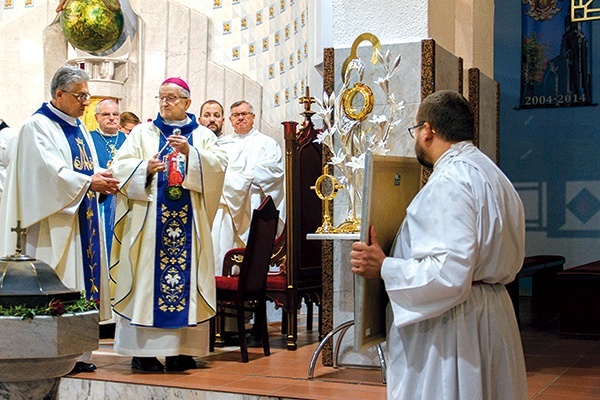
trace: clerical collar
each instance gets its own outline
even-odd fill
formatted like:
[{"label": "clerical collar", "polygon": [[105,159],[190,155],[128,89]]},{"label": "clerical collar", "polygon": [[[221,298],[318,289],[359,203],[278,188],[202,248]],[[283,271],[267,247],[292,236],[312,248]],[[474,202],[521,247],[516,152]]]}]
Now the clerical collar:
[{"label": "clerical collar", "polygon": [[163,121],[166,125],[177,126],[182,126],[186,125],[191,121],[189,117],[186,114],[186,119],[184,120],[174,121],[176,120],[169,120],[163,119]]},{"label": "clerical collar", "polygon": [[187,116],[185,120],[175,121],[171,121],[163,120],[163,119],[158,112],[156,119],[152,122],[166,137],[170,136],[176,128],[180,130],[183,135],[191,134],[191,132],[198,128],[199,124],[198,125],[197,118],[192,114],[186,113]]},{"label": "clerical collar", "polygon": [[50,111],[70,125],[75,127],[78,126],[77,119],[70,116],[61,111],[57,108],[50,102],[47,103],[47,104]]},{"label": "clerical collar", "polygon": [[119,131],[117,131],[113,134],[109,134],[104,132],[99,126],[97,129],[97,130],[101,135],[109,137],[113,137],[118,136]]}]

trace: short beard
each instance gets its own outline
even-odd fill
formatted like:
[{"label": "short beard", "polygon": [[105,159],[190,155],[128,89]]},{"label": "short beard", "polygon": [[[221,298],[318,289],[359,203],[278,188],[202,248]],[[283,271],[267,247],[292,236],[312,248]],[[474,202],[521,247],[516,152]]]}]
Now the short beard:
[{"label": "short beard", "polygon": [[415,143],[414,147],[417,159],[420,164],[425,167],[431,169],[433,168],[433,164],[425,160],[425,154],[421,147],[419,146]]}]

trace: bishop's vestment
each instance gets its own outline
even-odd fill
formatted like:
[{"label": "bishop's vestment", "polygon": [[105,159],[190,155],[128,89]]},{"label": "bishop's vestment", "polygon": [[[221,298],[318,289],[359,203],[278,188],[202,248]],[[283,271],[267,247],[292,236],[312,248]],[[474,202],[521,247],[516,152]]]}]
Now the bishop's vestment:
[{"label": "bishop's vestment", "polygon": [[[137,356],[171,356],[181,354],[196,356],[206,354],[208,335],[205,324],[198,324],[208,321],[215,313],[215,298],[214,260],[210,230],[221,192],[224,173],[227,163],[226,154],[217,144],[217,138],[210,130],[197,124],[195,116],[189,114],[187,121],[176,123],[163,121],[159,114],[155,121],[146,123],[134,128],[117,154],[111,167],[114,176],[121,181],[121,188],[118,194],[110,272],[114,311],[118,316],[114,350],[122,354]],[[190,149],[187,157],[172,151],[165,140],[176,128],[189,139]],[[168,171],[147,175],[148,160],[158,153],[168,167]]]}]

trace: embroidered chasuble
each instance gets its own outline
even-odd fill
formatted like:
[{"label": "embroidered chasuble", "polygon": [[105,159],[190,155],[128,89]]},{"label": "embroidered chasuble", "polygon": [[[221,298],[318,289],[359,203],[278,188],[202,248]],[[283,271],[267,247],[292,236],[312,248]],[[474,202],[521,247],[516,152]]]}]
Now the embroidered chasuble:
[{"label": "embroidered chasuble", "polygon": [[108,272],[103,233],[103,228],[99,222],[98,194],[89,190],[91,178],[98,166],[95,159],[95,148],[88,132],[78,119],[66,115],[46,102],[24,124],[19,135],[8,177],[5,198],[0,209],[0,225],[4,231],[1,251],[5,254],[13,254],[15,240],[9,229],[19,220],[28,229],[26,249],[27,253],[51,265],[66,286],[81,291],[85,290],[87,298],[99,301],[101,320],[110,318],[110,299],[108,293]]},{"label": "embroidered chasuble", "polygon": [[[99,236],[98,209],[97,193],[88,190],[81,201],[78,211],[79,228],[82,251],[84,280],[86,293],[86,298],[99,301],[100,264],[101,249]],[[48,109],[45,103],[36,113],[41,114],[60,125],[69,144],[71,151],[73,170],[88,176],[94,175],[94,164],[92,154],[80,128],[81,123],[77,119],[77,126],[70,125]]]},{"label": "embroidered chasuble", "polygon": [[[226,161],[225,152],[218,146],[216,136],[209,130],[197,124],[195,115],[189,114],[185,124],[166,124],[159,115],[154,121],[143,124],[131,133],[117,154],[111,167],[114,176],[123,183],[117,198],[117,207],[110,275],[115,312],[128,321],[131,326],[162,328],[166,329],[191,327],[207,320],[214,315],[215,301],[214,265],[210,229],[221,191]],[[187,137],[190,149],[187,157],[167,145],[167,138],[174,133]],[[148,160],[155,156],[165,163],[166,170],[152,175],[147,174]]]}]

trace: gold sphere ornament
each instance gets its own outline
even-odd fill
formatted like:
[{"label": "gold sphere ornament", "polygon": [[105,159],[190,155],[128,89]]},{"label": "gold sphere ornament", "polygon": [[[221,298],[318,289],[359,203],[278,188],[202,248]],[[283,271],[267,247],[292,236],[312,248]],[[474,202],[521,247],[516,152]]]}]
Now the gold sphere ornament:
[{"label": "gold sphere ornament", "polygon": [[124,26],[124,19],[119,0],[67,0],[62,2],[57,11],[62,11],[60,17],[60,23],[64,34],[69,42],[76,48],[91,53],[101,53],[114,47],[118,44],[122,35]]}]

